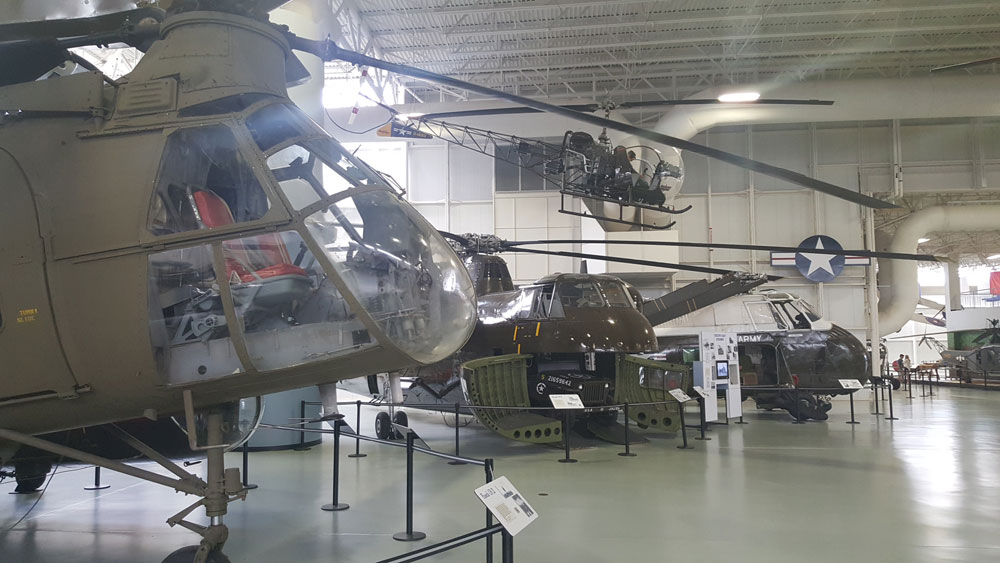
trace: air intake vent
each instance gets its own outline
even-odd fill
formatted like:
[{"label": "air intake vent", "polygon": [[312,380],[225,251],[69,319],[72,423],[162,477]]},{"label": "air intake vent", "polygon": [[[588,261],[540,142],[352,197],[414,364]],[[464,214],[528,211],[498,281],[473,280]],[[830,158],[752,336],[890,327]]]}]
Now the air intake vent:
[{"label": "air intake vent", "polygon": [[118,116],[129,116],[147,114],[175,110],[176,102],[177,83],[175,79],[169,78],[144,82],[123,84],[119,89],[116,110]]}]

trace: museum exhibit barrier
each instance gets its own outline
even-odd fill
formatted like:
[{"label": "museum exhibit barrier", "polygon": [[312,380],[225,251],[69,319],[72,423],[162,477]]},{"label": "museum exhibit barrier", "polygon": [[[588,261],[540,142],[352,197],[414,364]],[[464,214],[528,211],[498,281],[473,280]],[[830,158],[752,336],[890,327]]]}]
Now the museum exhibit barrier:
[{"label": "museum exhibit barrier", "polygon": [[[558,435],[564,450],[564,457],[559,459],[563,463],[572,463],[576,461],[563,461],[570,458],[564,434],[567,427],[571,425],[576,414],[584,413],[619,411],[624,414],[624,444],[625,451],[618,455],[625,457],[634,457],[636,453],[631,451],[631,431],[636,418],[632,409],[653,409],[661,412],[666,407],[675,408],[679,406],[677,401],[672,399],[668,401],[647,401],[626,403],[596,407],[578,407],[562,409],[563,413],[556,419],[530,413],[534,420],[546,419],[550,421],[543,426],[556,429],[552,433]],[[455,421],[454,448],[455,452],[448,464],[459,465],[465,463],[465,458],[460,455],[460,418],[464,408],[470,411],[478,411],[473,416],[494,411],[507,413],[520,410],[552,413],[557,410],[552,407],[513,406],[507,405],[502,406],[492,405],[486,406],[453,404],[453,409],[444,409],[441,403],[395,403],[376,401],[364,402],[358,401],[337,402],[338,406],[353,406],[357,409],[356,414],[357,425],[360,425],[360,406],[395,408],[405,407],[420,410],[427,410],[450,414],[454,413]],[[683,449],[692,449],[687,446],[687,428],[700,428],[703,439],[707,425],[704,421],[704,402],[698,401],[699,417],[702,422],[698,425],[685,425],[683,408],[678,409],[680,424],[673,425],[680,433],[685,445],[677,447]],[[378,442],[401,446],[399,442],[383,441],[344,431],[343,435],[353,437],[357,443],[361,440]],[[489,429],[493,429],[490,425],[484,424]]]},{"label": "museum exhibit barrier", "polygon": [[[413,505],[414,477],[413,454],[417,452],[451,461],[460,461],[464,465],[483,466],[487,483],[494,481],[494,462],[491,457],[482,460],[448,454],[416,445],[417,435],[412,429],[399,426],[406,438],[405,444],[362,435],[358,432],[346,432],[341,429],[344,425],[342,414],[327,421],[333,424],[333,429],[305,429],[300,426],[267,424],[267,428],[300,432],[316,432],[334,435],[332,503],[320,508],[325,511],[340,511],[348,509],[349,505],[339,502],[339,443],[342,436],[393,447],[402,447],[406,449],[406,530],[393,535],[396,541],[417,541],[427,538],[425,533],[413,530]],[[486,527],[460,535],[430,546],[377,562],[382,563],[405,563],[425,559],[444,552],[449,551],[481,539],[486,543],[486,563],[493,563],[493,535],[501,534],[501,563],[513,563],[513,537],[502,525],[494,523],[492,514],[486,509]],[[337,404],[360,406],[357,401]]]}]

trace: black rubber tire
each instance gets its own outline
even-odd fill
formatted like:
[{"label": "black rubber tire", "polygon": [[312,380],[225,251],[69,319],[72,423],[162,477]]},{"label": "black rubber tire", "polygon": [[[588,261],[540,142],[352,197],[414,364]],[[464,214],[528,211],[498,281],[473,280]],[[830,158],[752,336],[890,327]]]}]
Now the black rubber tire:
[{"label": "black rubber tire", "polygon": [[891,381],[892,388],[895,392],[895,390],[899,390],[901,386],[901,380],[898,378],[892,378]]},{"label": "black rubber tire", "polygon": [[375,421],[375,429],[376,437],[382,440],[388,440],[393,436],[394,432],[389,414],[385,411],[377,413]]},{"label": "black rubber tire", "polygon": [[[408,417],[406,413],[402,411],[398,411],[394,413],[392,422],[395,424],[408,427]],[[392,431],[393,439],[403,439],[403,435],[394,428],[396,427],[392,427],[393,433]]]},{"label": "black rubber tire", "polygon": [[[168,555],[163,561],[163,563],[193,563],[195,555],[200,546],[195,545],[181,548]],[[230,559],[220,551],[215,551],[209,554],[208,563],[231,563]]]},{"label": "black rubber tire", "polygon": [[52,468],[51,463],[40,461],[25,461],[16,463],[14,469],[17,486],[14,492],[21,493],[30,493],[39,490],[44,484],[48,473]]}]

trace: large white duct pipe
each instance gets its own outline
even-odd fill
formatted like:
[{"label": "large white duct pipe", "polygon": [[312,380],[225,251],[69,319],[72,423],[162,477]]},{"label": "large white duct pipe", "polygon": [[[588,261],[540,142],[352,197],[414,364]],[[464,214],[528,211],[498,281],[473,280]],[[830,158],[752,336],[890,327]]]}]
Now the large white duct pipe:
[{"label": "large white duct pipe", "polygon": [[956,75],[899,79],[878,79],[843,81],[823,81],[782,84],[766,84],[717,87],[700,92],[692,97],[713,99],[723,93],[737,91],[756,91],[766,98],[834,100],[833,106],[722,104],[696,106],[678,106],[665,113],[653,128],[658,131],[688,140],[699,132],[719,125],[763,123],[794,123],[899,119],[922,119],[995,115],[1000,107],[996,94],[1000,89],[1000,75],[954,76]]},{"label": "large white duct pipe", "polygon": [[[887,251],[901,253],[916,253],[919,239],[930,233],[964,231],[990,231],[1000,229],[1000,205],[957,205],[931,207],[911,214],[897,229]],[[911,318],[920,299],[917,281],[917,261],[895,261],[888,273],[888,279],[880,279],[880,285],[890,285],[893,289],[891,297],[879,299],[879,327],[880,337],[899,331]]]}]

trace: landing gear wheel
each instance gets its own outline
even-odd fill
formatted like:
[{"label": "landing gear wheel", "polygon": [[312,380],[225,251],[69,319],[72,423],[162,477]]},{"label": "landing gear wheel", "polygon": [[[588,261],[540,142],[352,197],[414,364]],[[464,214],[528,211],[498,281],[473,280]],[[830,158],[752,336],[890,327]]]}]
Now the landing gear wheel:
[{"label": "landing gear wheel", "polygon": [[[395,424],[408,427],[408,418],[406,413],[402,411],[397,411],[394,415],[392,421]],[[393,427],[392,428],[393,439],[403,439],[403,435],[399,432]]]},{"label": "landing gear wheel", "polygon": [[394,432],[391,424],[391,420],[389,414],[383,411],[378,413],[375,420],[375,431],[377,438],[384,440],[388,440],[393,436]]},{"label": "landing gear wheel", "polygon": [[[184,547],[177,550],[168,555],[163,561],[163,563],[193,563],[197,552],[200,546],[194,545]],[[230,559],[220,551],[211,551],[208,555],[205,563],[231,563]]]},{"label": "landing gear wheel", "polygon": [[15,464],[15,477],[17,484],[15,491],[17,493],[31,493],[36,491],[44,485],[47,474],[52,469],[52,465],[46,462],[32,461],[23,461]]},{"label": "landing gear wheel", "polygon": [[891,382],[892,388],[895,392],[895,390],[899,390],[901,386],[901,380],[898,378],[891,378]]}]

